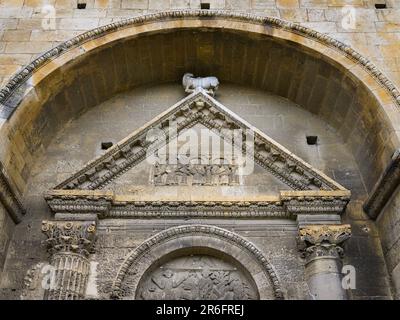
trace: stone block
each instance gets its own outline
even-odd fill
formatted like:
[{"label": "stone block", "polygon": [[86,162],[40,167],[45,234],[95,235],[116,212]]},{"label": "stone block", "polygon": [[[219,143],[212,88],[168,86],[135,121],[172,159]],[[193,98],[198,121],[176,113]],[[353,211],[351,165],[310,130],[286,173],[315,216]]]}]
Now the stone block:
[{"label": "stone block", "polygon": [[170,0],[147,0],[149,1],[148,5],[148,9],[151,10],[165,10],[170,8]]},{"label": "stone block", "polygon": [[299,0],[277,0],[276,3],[277,8],[280,9],[295,9],[299,8]]},{"label": "stone block", "polygon": [[230,10],[241,10],[239,11],[247,10],[251,8],[251,0],[225,0],[225,9]]},{"label": "stone block", "polygon": [[99,19],[97,18],[61,18],[58,25],[60,29],[67,30],[82,30],[84,31],[92,29],[97,27],[99,23]]},{"label": "stone block", "polygon": [[8,42],[6,46],[5,53],[28,54],[38,54],[48,50],[52,47],[52,43],[50,42],[42,41],[32,42],[26,41],[22,41],[20,42]]},{"label": "stone block", "polygon": [[4,32],[3,39],[1,40],[6,41],[14,42],[25,41],[29,41],[30,39],[31,31],[29,30],[7,30]]}]

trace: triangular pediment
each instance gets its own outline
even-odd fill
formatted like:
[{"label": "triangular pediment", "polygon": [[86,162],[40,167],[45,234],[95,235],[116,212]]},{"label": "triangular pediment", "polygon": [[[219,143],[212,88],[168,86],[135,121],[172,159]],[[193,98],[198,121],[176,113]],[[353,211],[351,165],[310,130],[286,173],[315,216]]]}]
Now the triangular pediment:
[{"label": "triangular pediment", "polygon": [[[107,150],[105,154],[90,162],[86,166],[56,187],[55,189],[83,189],[92,190],[101,189],[150,157],[158,152],[188,128],[193,128],[200,124],[220,137],[234,143],[234,150],[243,150],[247,158],[252,157],[257,165],[270,173],[283,184],[294,190],[346,190],[345,188],[295,155],[278,143],[234,113],[204,91],[199,89],[179,102],[127,137],[111,148]],[[237,144],[232,137],[238,132],[244,139],[247,134],[252,137],[253,144]],[[211,170],[231,170],[232,164],[225,168],[221,165]],[[188,169],[180,168],[175,170],[181,172]],[[230,181],[228,176],[224,174],[224,178]],[[195,170],[204,170],[202,167]],[[165,139],[160,139],[161,135]]]}]

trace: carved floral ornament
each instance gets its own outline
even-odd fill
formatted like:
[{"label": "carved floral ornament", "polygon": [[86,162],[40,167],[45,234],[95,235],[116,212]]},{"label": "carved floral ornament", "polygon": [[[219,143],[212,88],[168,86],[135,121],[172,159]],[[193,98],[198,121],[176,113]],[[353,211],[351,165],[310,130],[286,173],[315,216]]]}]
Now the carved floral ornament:
[{"label": "carved floral ornament", "polygon": [[96,226],[94,221],[42,221],[42,232],[48,237],[44,242],[50,254],[61,253],[75,253],[88,257],[93,250],[95,239]]},{"label": "carved floral ornament", "polygon": [[347,224],[343,225],[312,225],[300,228],[299,230],[298,243],[300,251],[302,252],[304,257],[311,259],[317,257],[324,256],[343,257],[343,249],[341,246],[345,241],[351,237],[351,227]]}]

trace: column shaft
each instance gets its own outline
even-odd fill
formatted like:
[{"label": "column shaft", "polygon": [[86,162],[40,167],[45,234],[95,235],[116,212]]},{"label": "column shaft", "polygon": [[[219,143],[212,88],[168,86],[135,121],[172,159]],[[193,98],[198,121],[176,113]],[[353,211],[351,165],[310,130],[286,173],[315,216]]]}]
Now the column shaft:
[{"label": "column shaft", "polygon": [[47,296],[48,300],[71,300],[84,299],[90,271],[90,263],[88,258],[93,249],[95,238],[95,221],[43,221],[42,230],[48,237],[46,243],[49,251],[52,255],[51,260],[51,264],[54,268],[54,273]]},{"label": "column shaft", "polygon": [[343,254],[342,243],[349,238],[351,234],[349,225],[313,225],[299,228],[299,246],[304,258],[306,258],[305,269],[305,276],[312,299],[321,300],[343,300],[347,299],[346,291],[342,285],[342,281],[341,266],[342,268],[341,258]]}]

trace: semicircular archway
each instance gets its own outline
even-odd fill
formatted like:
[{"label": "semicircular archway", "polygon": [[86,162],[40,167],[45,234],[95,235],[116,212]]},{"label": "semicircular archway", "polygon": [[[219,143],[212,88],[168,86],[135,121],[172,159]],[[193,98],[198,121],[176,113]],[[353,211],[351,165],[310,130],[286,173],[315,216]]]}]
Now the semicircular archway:
[{"label": "semicircular archway", "polygon": [[212,256],[214,252],[218,252],[218,258],[225,257],[225,259],[244,270],[243,274],[248,274],[247,281],[256,287],[258,292],[253,292],[261,299],[283,299],[284,296],[279,279],[275,272],[273,267],[263,253],[251,243],[242,237],[230,231],[218,227],[206,225],[190,225],[170,228],[160,232],[147,240],[131,252],[128,255],[120,267],[112,287],[112,297],[119,298],[137,296],[137,291],[140,290],[140,284],[143,277],[161,263],[167,261],[172,257],[181,257],[182,253],[201,254],[205,253]]},{"label": "semicircular archway", "polygon": [[[390,119],[396,119],[400,102],[400,94],[393,84],[370,62],[348,46],[325,35],[296,24],[273,18],[216,11],[183,10],[159,13],[133,18],[89,31],[60,45],[41,56],[12,78],[0,94],[2,124],[0,131],[3,147],[0,154],[0,159],[19,189],[23,194],[35,156],[44,150],[54,135],[63,125],[83,112],[122,91],[142,85],[164,82],[179,81],[184,72],[189,71],[201,75],[212,73],[224,81],[250,85],[278,94],[291,100],[321,117],[334,127],[348,144],[360,165],[360,169],[368,190],[372,188],[393,152],[400,145],[396,123]],[[12,161],[17,156],[21,161]]]}]

